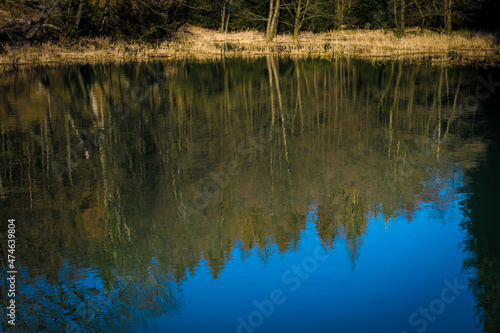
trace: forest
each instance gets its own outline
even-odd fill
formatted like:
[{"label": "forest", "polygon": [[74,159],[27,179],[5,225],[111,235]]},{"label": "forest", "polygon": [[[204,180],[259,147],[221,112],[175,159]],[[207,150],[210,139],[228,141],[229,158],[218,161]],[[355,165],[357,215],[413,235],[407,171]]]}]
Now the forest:
[{"label": "forest", "polygon": [[455,30],[469,29],[494,31],[495,27],[495,0],[267,0],[263,1],[255,0],[0,0],[0,42],[15,45],[19,43],[87,37],[106,36],[113,38],[138,39],[142,41],[154,41],[160,39],[168,39],[181,25],[189,24],[222,32],[251,30],[265,32],[266,40],[273,40],[277,34],[291,34],[295,39],[301,31],[318,32],[355,29],[384,29],[393,31],[398,36],[403,36],[409,28],[429,29],[442,33],[450,34]]}]

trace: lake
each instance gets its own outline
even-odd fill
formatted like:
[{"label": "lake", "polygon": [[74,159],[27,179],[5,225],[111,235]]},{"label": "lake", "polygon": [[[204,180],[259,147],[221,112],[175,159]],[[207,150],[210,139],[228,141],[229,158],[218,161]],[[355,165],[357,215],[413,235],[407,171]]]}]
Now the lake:
[{"label": "lake", "polygon": [[22,69],[0,74],[0,203],[2,258],[2,328],[14,332],[339,332],[406,333],[419,332],[500,332],[500,209],[499,70],[336,59],[294,59],[271,57],[247,60],[135,62],[126,64],[68,65]]}]

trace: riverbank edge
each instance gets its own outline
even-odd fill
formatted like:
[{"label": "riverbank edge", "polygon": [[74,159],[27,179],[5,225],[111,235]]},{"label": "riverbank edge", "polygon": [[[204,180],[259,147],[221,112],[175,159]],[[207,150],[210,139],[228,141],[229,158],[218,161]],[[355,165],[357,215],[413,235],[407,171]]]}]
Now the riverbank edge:
[{"label": "riverbank edge", "polygon": [[403,61],[413,63],[424,63],[441,66],[474,65],[485,67],[500,66],[500,37],[490,33],[467,31],[458,31],[449,35],[415,29],[409,29],[404,37],[397,38],[392,31],[374,30],[335,31],[316,34],[304,32],[295,40],[289,35],[279,35],[271,42],[266,41],[263,33],[255,31],[220,33],[215,31],[192,26],[184,26],[170,40],[150,43],[140,41],[114,40],[105,37],[87,38],[13,46],[9,45],[0,45],[0,71],[23,67],[42,65],[74,64],[139,61],[161,59],[193,59],[201,61],[236,57],[251,58],[269,56],[330,59],[339,57],[377,62],[392,61]]}]

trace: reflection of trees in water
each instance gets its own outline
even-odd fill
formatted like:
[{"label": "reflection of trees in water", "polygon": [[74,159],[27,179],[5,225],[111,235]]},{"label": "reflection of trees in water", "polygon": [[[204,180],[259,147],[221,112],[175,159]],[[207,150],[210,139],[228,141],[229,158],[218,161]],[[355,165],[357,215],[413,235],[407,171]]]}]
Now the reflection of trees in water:
[{"label": "reflection of trees in water", "polygon": [[148,320],[166,313],[175,313],[181,305],[177,285],[172,281],[172,277],[162,272],[154,262],[148,269],[146,279],[140,279],[138,272],[127,272],[128,275],[118,276],[111,289],[104,288],[98,270],[76,268],[65,264],[60,270],[58,280],[50,283],[44,276],[30,277],[24,274],[17,283],[20,289],[16,301],[17,307],[16,330],[26,332],[128,332],[131,328],[146,325]]},{"label": "reflection of trees in water", "polygon": [[333,197],[328,197],[328,203],[322,206],[318,216],[318,220],[316,227],[319,236],[324,246],[328,248],[333,248],[333,242],[339,233],[345,241],[353,269],[358,255],[358,250],[363,234],[365,233],[367,221],[366,213],[366,206],[361,202],[356,190],[352,188],[346,188],[342,193],[333,195]]},{"label": "reflection of trees in water", "polygon": [[[470,172],[470,184],[468,190],[469,194],[465,201],[465,218],[461,225],[467,231],[468,237],[463,244],[464,251],[468,254],[468,258],[464,261],[464,268],[473,270],[476,276],[469,281],[477,304],[475,308],[483,331],[489,333],[500,332],[500,244],[499,240],[500,234],[500,225],[498,224],[500,212],[500,202],[498,192],[500,188],[500,179],[498,175],[500,168],[500,149],[498,131],[499,122],[498,114],[488,116],[488,127],[494,136],[486,157],[480,164],[478,168]],[[496,108],[491,107],[489,112],[498,112]]]},{"label": "reflection of trees in water", "polygon": [[[0,176],[7,216],[19,216],[20,251],[31,276],[45,276],[49,285],[61,284],[60,272],[67,258],[78,267],[98,267],[103,286],[95,295],[114,299],[108,310],[111,317],[134,312],[155,316],[155,307],[165,312],[175,308],[178,301],[164,293],[167,276],[179,284],[205,259],[214,278],[218,277],[235,246],[239,246],[243,255],[255,247],[264,263],[277,246],[279,252],[296,249],[310,203],[318,206],[316,229],[324,246],[331,247],[338,236],[345,240],[353,266],[367,225],[367,215],[382,214],[386,221],[401,214],[412,215],[421,201],[451,201],[458,189],[443,194],[451,179],[472,166],[484,143],[470,134],[477,125],[476,119],[467,114],[456,115],[456,101],[463,99],[476,84],[468,80],[467,70],[432,68],[394,64],[378,66],[344,60],[324,61],[290,61],[270,58],[249,63],[242,61],[201,64],[162,63],[154,65],[155,77],[145,65],[67,67],[5,78],[0,94],[2,136]],[[148,276],[152,258],[156,258],[154,274]],[[232,162],[238,166],[238,172],[226,173]],[[128,307],[126,301],[136,298],[135,307]],[[158,284],[152,283],[151,276],[158,277]]]}]

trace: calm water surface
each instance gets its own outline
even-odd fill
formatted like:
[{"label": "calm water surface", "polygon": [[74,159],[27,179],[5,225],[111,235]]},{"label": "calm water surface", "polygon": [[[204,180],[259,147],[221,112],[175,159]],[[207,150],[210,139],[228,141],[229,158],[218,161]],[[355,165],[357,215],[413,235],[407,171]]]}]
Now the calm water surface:
[{"label": "calm water surface", "polygon": [[[439,332],[496,332],[500,324],[500,199],[498,120],[500,88],[490,82],[500,81],[498,70],[405,65],[400,63],[375,64],[342,60],[294,60],[267,58],[256,60],[238,60],[198,63],[189,61],[43,68],[7,73],[0,75],[0,203],[2,258],[2,326],[6,331],[33,332],[374,332],[388,333]],[[7,219],[16,219],[16,327],[7,324]]]}]

